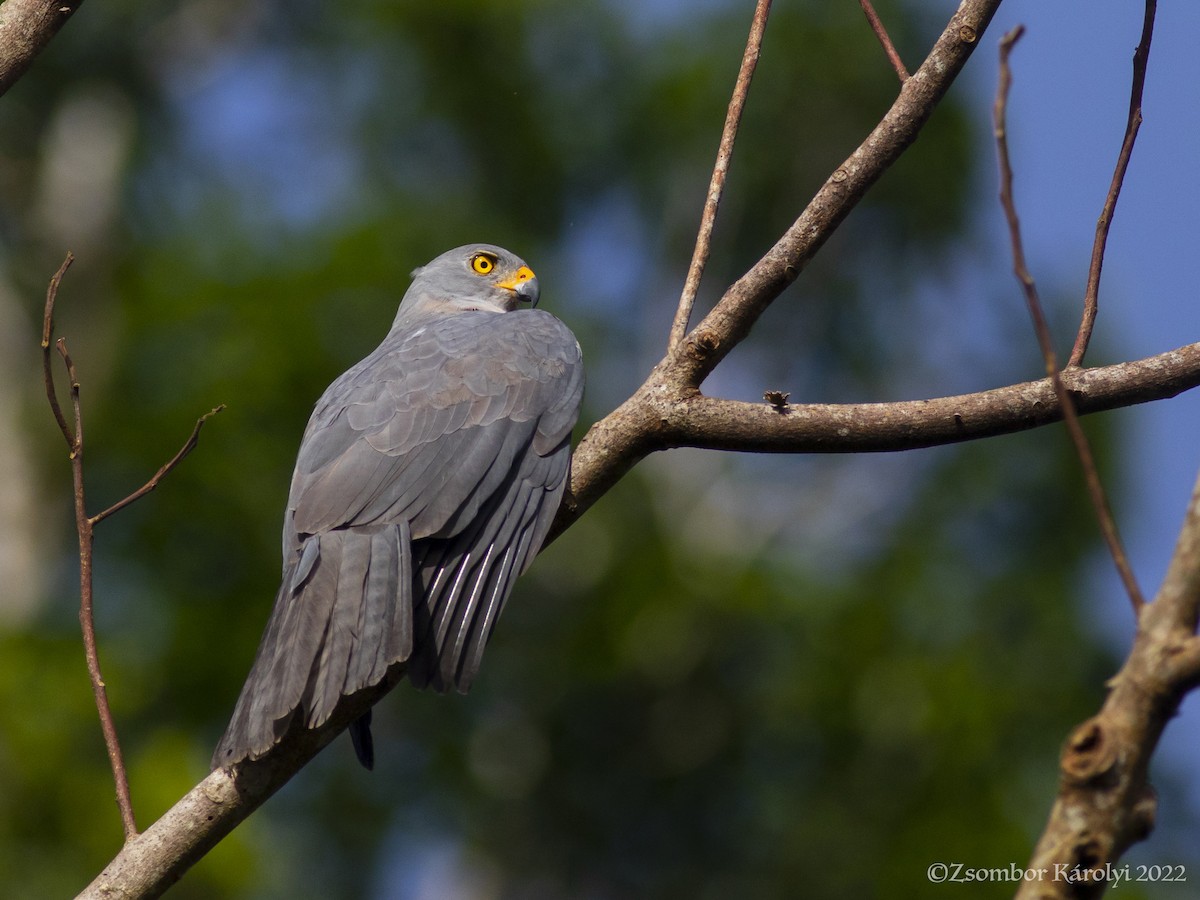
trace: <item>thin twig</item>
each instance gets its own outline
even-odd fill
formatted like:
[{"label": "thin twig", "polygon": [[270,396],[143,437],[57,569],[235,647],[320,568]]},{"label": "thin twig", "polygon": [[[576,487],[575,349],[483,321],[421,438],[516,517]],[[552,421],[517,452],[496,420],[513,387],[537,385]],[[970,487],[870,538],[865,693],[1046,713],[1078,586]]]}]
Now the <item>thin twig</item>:
[{"label": "thin twig", "polygon": [[1008,152],[1006,132],[1006,105],[1012,78],[1009,58],[1012,48],[1025,31],[1019,24],[1000,41],[1000,79],[994,109],[994,123],[1001,178],[1000,199],[1008,223],[1015,274],[1022,286],[1045,364],[1047,374],[1052,381],[1064,415],[1064,422],[1081,464],[1090,497],[1104,538],[1137,616],[1145,602],[1125,552],[1085,434],[1082,429],[1074,402],[1062,381],[1049,329],[1042,308],[1035,283],[1026,265],[1019,223],[1012,192],[1013,175]]},{"label": "thin twig", "polygon": [[[794,222],[751,268],[734,282],[678,346],[657,364],[654,379],[668,390],[693,391],[747,335],[762,314],[803,271],[824,244],[870,189],[913,143],[977,45],[1002,0],[962,0],[917,71],[901,87],[896,99],[874,128],[824,182]],[[572,489],[591,474],[583,466],[597,466],[607,474],[619,471],[627,459],[610,457],[599,461],[580,457],[572,469]]]},{"label": "thin twig", "polygon": [[60,338],[56,345],[65,365],[70,383],[70,395],[74,418],[73,440],[68,440],[73,477],[75,514],[79,545],[81,598],[79,615],[86,661],[106,747],[114,777],[117,800],[127,841],[137,836],[138,830],[133,810],[126,770],[100,666],[94,620],[92,565],[94,541],[92,523],[86,513],[83,473],[83,435],[79,379],[64,340]]},{"label": "thin twig", "polygon": [[767,20],[772,0],[758,0],[736,82],[730,100],[698,234],[685,283],[669,338],[669,350],[673,351],[683,340],[710,250],[711,235],[722,194],[744,105],[759,57]]},{"label": "thin twig", "polygon": [[870,0],[860,0],[860,4],[872,29],[899,78],[902,85],[910,76],[900,56]]},{"label": "thin twig", "polygon": [[43,370],[45,387],[52,412],[69,447],[73,447],[74,438],[60,406],[54,387],[52,364],[50,349],[53,329],[53,312],[59,286],[65,273],[74,261],[73,253],[68,252],[63,262],[51,279],[48,286],[44,314],[41,345],[43,357]]},{"label": "thin twig", "polygon": [[113,514],[128,506],[155,489],[163,477],[176,467],[196,446],[201,429],[208,419],[225,409],[225,404],[220,404],[197,420],[191,433],[180,450],[152,476],[150,480],[140,488],[102,512],[91,517],[90,522],[93,526]]},{"label": "thin twig", "polygon": [[1084,313],[1068,365],[1081,366],[1090,341],[1098,311],[1098,294],[1105,249],[1113,215],[1142,120],[1142,100],[1156,10],[1156,0],[1146,0],[1142,34],[1133,59],[1133,75],[1127,125],[1109,190],[1097,224],[1084,300]]},{"label": "thin twig", "polygon": [[121,510],[156,488],[163,477],[177,466],[196,445],[201,430],[207,419],[224,409],[222,404],[198,419],[183,447],[140,488],[97,515],[89,517],[86,511],[83,465],[83,430],[79,380],[74,363],[62,338],[54,342],[69,377],[73,424],[69,423],[58,401],[50,357],[55,302],[62,278],[75,257],[69,253],[49,283],[43,321],[42,341],[45,387],[49,404],[67,444],[72,467],[76,524],[79,543],[80,569],[80,620],[86,660],[106,747],[114,777],[117,798],[127,842],[138,836],[125,766],[100,666],[94,623],[93,570],[94,527],[109,516]]}]

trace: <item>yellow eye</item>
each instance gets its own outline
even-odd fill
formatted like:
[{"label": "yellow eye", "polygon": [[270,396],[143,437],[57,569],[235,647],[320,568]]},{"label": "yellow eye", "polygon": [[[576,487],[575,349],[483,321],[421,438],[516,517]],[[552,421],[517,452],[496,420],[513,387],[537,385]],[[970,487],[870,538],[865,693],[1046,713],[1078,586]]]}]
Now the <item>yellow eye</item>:
[{"label": "yellow eye", "polygon": [[496,257],[483,253],[478,253],[471,260],[471,265],[474,272],[480,275],[486,275],[492,272],[496,263]]}]

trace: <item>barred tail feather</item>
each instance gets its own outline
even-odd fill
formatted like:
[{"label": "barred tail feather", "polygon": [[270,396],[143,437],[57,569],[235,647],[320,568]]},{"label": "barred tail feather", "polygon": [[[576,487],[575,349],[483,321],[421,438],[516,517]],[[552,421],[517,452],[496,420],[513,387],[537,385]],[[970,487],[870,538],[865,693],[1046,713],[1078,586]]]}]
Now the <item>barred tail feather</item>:
[{"label": "barred tail feather", "polygon": [[[411,533],[406,523],[339,530],[309,537],[284,576],[276,603],[250,673],[212,761],[213,768],[264,755],[286,734],[297,716],[310,729],[325,723],[341,698],[379,682],[392,664],[406,660],[411,655],[413,638]],[[369,719],[355,724],[356,749],[365,766],[370,763]]]}]

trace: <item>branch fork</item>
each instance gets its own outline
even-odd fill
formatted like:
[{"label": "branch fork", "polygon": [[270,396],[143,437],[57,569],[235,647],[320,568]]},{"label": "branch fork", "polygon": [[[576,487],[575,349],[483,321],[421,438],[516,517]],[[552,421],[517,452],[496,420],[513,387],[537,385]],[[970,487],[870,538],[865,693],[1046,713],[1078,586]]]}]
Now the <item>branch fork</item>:
[{"label": "branch fork", "polygon": [[42,349],[44,383],[49,405],[66,443],[72,468],[75,520],[79,546],[80,570],[80,621],[86,661],[106,748],[114,778],[117,802],[127,842],[137,837],[138,831],[123,757],[101,670],[95,630],[92,567],[95,525],[153,490],[164,476],[179,464],[195,445],[204,422],[224,407],[219,407],[198,419],[191,435],[179,452],[144,485],[117,503],[97,515],[89,516],[86,511],[83,461],[84,439],[80,393],[81,383],[64,338],[57,339],[54,344],[68,376],[72,421],[68,421],[57,398],[50,347],[53,334],[54,307],[62,279],[75,258],[69,252],[49,283],[44,310],[41,345]]}]

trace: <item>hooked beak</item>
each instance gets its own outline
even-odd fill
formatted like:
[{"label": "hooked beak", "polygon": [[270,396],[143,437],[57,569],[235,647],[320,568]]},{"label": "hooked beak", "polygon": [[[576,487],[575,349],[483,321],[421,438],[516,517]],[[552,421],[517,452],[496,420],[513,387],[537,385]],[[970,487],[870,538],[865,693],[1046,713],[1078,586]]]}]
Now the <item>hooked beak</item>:
[{"label": "hooked beak", "polygon": [[528,266],[521,265],[511,278],[497,284],[498,287],[514,291],[520,300],[526,301],[532,306],[536,306],[540,295],[539,285],[536,276]]}]

